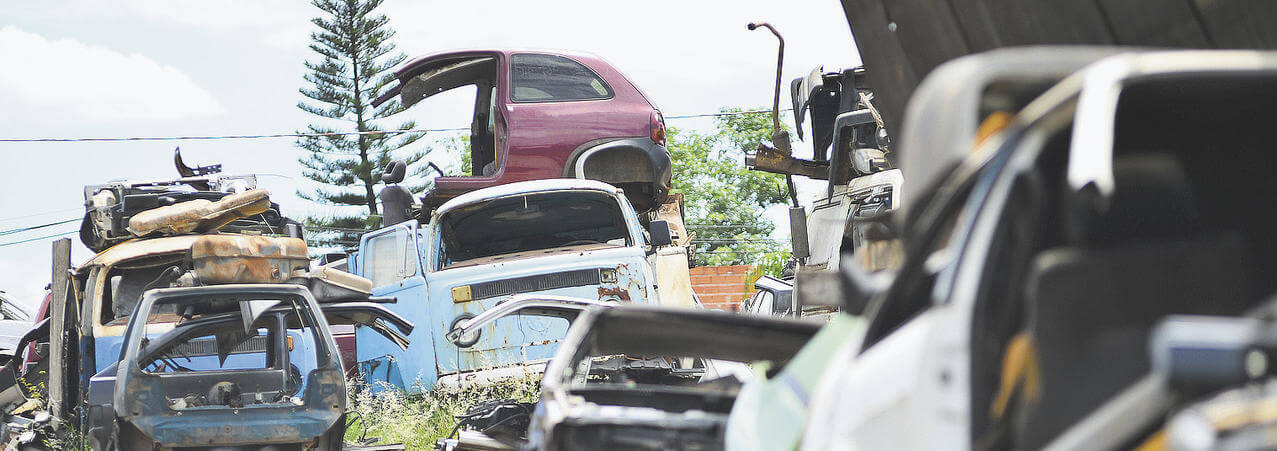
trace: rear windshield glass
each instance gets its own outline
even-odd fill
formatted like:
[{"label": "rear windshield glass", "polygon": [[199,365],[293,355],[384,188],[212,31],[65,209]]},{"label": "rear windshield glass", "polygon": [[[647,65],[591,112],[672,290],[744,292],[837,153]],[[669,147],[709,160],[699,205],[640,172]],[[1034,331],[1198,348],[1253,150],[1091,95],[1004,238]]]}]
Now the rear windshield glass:
[{"label": "rear windshield glass", "polygon": [[513,102],[539,102],[606,99],[612,97],[612,91],[594,72],[579,63],[563,57],[550,55],[528,54],[516,54],[511,57],[511,97]]},{"label": "rear windshield glass", "polygon": [[461,207],[444,213],[439,222],[441,241],[439,269],[462,263],[481,263],[480,259],[530,252],[570,246],[627,246],[631,244],[620,205],[612,195],[597,191],[559,191],[498,198]]}]

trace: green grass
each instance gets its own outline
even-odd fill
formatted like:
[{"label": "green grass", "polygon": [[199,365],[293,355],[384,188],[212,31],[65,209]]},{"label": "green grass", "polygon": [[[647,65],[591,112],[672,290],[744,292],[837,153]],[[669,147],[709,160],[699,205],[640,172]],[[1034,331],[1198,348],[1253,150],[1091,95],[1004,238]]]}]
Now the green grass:
[{"label": "green grass", "polygon": [[[432,450],[436,440],[450,434],[458,421],[456,417],[476,403],[497,399],[512,399],[525,402],[537,402],[540,394],[540,374],[508,378],[484,384],[468,384],[463,387],[437,387],[419,394],[407,394],[391,387],[374,395],[366,384],[358,380],[348,380],[348,418],[355,420],[346,432],[345,441],[356,444],[363,438],[377,438],[377,444],[403,443],[408,450]],[[88,450],[87,438],[72,427],[66,427],[55,436],[43,438],[47,449],[62,450]]]},{"label": "green grass", "polygon": [[437,387],[420,394],[410,394],[391,388],[374,395],[366,384],[359,381],[350,380],[348,405],[349,417],[355,421],[346,432],[346,442],[356,443],[362,438],[377,438],[378,444],[402,443],[410,450],[431,450],[436,440],[450,434],[457,423],[457,416],[476,403],[496,399],[514,399],[518,401],[535,402],[540,395],[540,374],[504,379],[485,384],[468,384],[461,388]]}]

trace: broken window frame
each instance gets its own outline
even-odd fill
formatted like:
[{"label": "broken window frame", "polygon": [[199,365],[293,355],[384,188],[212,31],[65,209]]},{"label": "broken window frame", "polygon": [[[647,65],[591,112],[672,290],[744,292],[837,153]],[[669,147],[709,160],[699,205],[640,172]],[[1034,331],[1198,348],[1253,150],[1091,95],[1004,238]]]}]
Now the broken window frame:
[{"label": "broken window frame", "polygon": [[[419,252],[417,250],[417,222],[413,220],[395,226],[370,233],[361,238],[362,242],[360,248],[369,250],[361,258],[361,272],[368,275],[373,284],[374,289],[403,283],[421,273]],[[373,253],[374,245],[381,239],[394,239],[390,235],[402,236],[402,241],[388,248],[401,253],[396,256],[397,262],[389,262],[389,264],[398,264],[397,273],[389,280],[376,277],[380,262],[384,263],[382,256]]]},{"label": "broken window frame", "polygon": [[[621,227],[621,237],[598,243],[612,247],[630,247],[635,245],[636,239],[633,232],[630,228],[632,211],[628,212],[614,194],[592,190],[555,190],[522,193],[506,196],[492,197],[456,207],[439,213],[431,224],[434,236],[432,248],[433,254],[433,271],[439,271],[476,264],[495,257],[550,250],[562,247],[562,245],[527,248],[515,251],[472,257],[460,260],[449,260],[447,237],[450,223],[446,222],[447,218],[463,209],[475,207],[479,205],[513,198],[546,197],[558,196],[566,194],[595,195],[605,198],[610,207],[615,207],[613,218],[616,222],[612,225]],[[623,244],[613,244],[609,242],[621,238],[625,239]]]},{"label": "broken window frame", "polygon": [[[281,303],[262,312],[254,322],[254,326],[271,317],[276,319],[281,337],[286,335],[289,330],[308,330],[314,341],[315,364],[311,371],[340,365],[326,321],[319,317],[319,306],[301,292],[305,288],[289,286],[269,286],[261,292],[255,293],[242,287],[225,286],[218,290],[211,290],[207,287],[160,289],[147,291],[133,318],[149,317],[161,305],[192,306],[208,302],[210,298],[222,301],[243,301],[269,299],[280,299]],[[123,355],[120,365],[122,379],[117,383],[129,385],[123,378],[158,380],[162,383],[181,382],[180,379],[217,379],[253,377],[258,374],[269,377],[279,372],[282,393],[288,386],[290,358],[285,338],[275,338],[268,346],[276,346],[276,359],[283,366],[274,369],[202,370],[173,373],[158,373],[147,370],[141,363],[150,360],[155,351],[152,347],[169,345],[172,341],[190,339],[182,336],[195,333],[198,338],[206,335],[201,329],[229,321],[242,327],[243,319],[239,310],[206,314],[176,325],[173,330],[166,332],[152,340],[146,339],[147,325],[155,322],[131,320],[126,328]],[[273,402],[263,402],[259,406],[271,406],[305,397],[310,374],[300,374],[300,382],[291,394]],[[183,328],[197,328],[192,331]]]}]

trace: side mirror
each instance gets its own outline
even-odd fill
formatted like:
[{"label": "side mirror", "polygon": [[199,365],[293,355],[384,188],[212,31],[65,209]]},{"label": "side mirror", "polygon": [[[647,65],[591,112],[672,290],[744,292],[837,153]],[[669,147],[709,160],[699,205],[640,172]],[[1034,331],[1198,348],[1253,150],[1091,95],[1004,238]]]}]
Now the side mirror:
[{"label": "side mirror", "polygon": [[807,219],[805,211],[802,206],[794,206],[789,208],[790,231],[792,256],[800,261],[810,256],[810,251],[808,234]]},{"label": "side mirror", "polygon": [[672,244],[671,232],[668,223],[665,221],[650,221],[649,229],[651,244],[654,248]]}]

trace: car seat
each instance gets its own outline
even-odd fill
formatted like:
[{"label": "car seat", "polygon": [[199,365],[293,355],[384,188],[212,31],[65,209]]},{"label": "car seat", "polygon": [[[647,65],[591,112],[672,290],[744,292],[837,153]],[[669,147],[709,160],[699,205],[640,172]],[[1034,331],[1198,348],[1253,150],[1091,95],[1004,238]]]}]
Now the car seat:
[{"label": "car seat", "polygon": [[1156,321],[1168,314],[1235,314],[1252,301],[1245,245],[1237,236],[1207,231],[1196,209],[1184,169],[1175,159],[1164,155],[1136,155],[1114,160],[1115,189],[1108,209],[1084,208],[1065,214],[1069,245],[1040,252],[1031,263],[1025,294],[1029,333],[1036,348],[1042,376],[1040,395],[1022,408],[1016,440],[1020,448],[1039,448],[1149,372],[1148,335]]},{"label": "car seat", "polygon": [[383,216],[382,227],[386,227],[413,219],[412,209],[414,205],[414,201],[411,191],[407,188],[398,184],[404,181],[406,174],[406,162],[397,159],[391,161],[385,168],[381,178],[386,186],[377,194],[383,205]]}]

